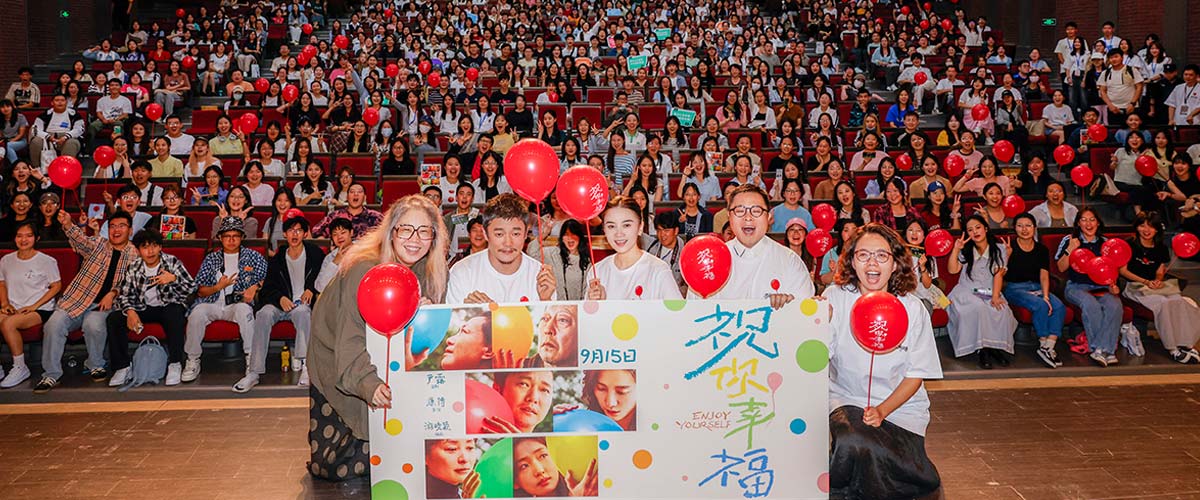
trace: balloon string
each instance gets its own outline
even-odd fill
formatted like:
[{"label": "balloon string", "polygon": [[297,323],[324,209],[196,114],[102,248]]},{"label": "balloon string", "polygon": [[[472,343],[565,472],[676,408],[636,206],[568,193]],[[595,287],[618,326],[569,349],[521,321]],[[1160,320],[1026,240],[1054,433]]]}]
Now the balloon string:
[{"label": "balloon string", "polygon": [[875,353],[871,352],[871,358],[869,368],[868,380],[867,391],[867,409],[871,408],[871,394],[873,374],[873,366],[875,357]]},{"label": "balloon string", "polygon": [[537,218],[539,245],[539,255],[542,266],[544,266],[545,262],[544,258],[545,254],[544,250],[544,246],[546,239],[542,226],[541,203],[535,203]]},{"label": "balloon string", "polygon": [[592,264],[593,278],[598,280],[598,272],[595,265],[594,248],[592,244],[592,238],[590,232],[590,221],[586,221],[583,225],[585,226],[585,232],[587,237],[587,241],[589,252],[589,259]]},{"label": "balloon string", "polygon": [[[389,382],[391,369],[390,364],[391,364],[390,360],[391,350],[390,345],[392,336],[388,335],[386,338],[387,351],[386,357],[387,361],[385,365],[385,386],[390,388]],[[387,418],[388,406],[384,405],[384,412],[383,416],[385,429],[387,424]]]}]

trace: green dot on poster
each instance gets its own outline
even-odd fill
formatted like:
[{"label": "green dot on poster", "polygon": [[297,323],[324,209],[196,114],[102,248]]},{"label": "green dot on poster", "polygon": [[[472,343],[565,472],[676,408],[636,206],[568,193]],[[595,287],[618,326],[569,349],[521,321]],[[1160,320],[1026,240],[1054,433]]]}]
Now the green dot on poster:
[{"label": "green dot on poster", "polygon": [[371,489],[371,498],[375,500],[408,500],[409,496],[405,487],[398,482],[393,480],[383,480],[374,484]]},{"label": "green dot on poster", "polygon": [[796,355],[796,360],[799,367],[804,370],[811,373],[815,373],[825,369],[828,363],[829,353],[828,348],[824,343],[819,340],[809,340],[804,342],[797,348]]},{"label": "green dot on poster", "polygon": [[664,300],[664,306],[670,311],[677,312],[682,310],[686,305],[686,300],[680,299],[673,299],[671,300]]}]

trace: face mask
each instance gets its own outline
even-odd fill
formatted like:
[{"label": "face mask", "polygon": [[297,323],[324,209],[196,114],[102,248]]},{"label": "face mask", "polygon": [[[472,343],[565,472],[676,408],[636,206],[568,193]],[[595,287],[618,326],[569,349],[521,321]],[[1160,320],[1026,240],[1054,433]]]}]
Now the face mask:
[{"label": "face mask", "polygon": [[431,129],[431,125],[424,123],[423,123],[418,126],[420,133],[424,134],[428,133]]},{"label": "face mask", "polygon": [[758,83],[752,83],[751,88],[753,89],[751,90],[756,90],[760,89],[761,85]]},{"label": "face mask", "polygon": [[391,136],[393,132],[391,128],[384,128],[380,130],[381,135],[386,138]]},{"label": "face mask", "polygon": [[1034,74],[1029,77],[1030,81],[1034,83],[1037,83],[1040,79],[1039,75]]},{"label": "face mask", "polygon": [[859,89],[860,89],[864,86],[865,82],[862,80],[854,80],[852,84],[854,88]]}]

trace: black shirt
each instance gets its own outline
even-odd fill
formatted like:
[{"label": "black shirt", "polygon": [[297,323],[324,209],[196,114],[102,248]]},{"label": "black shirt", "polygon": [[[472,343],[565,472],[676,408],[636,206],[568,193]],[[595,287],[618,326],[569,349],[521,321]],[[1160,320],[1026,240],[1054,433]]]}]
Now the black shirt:
[{"label": "black shirt", "polygon": [[1031,251],[1027,252],[1022,249],[1019,243],[1013,241],[1012,248],[1012,253],[1007,262],[1007,271],[1005,275],[1005,281],[1013,283],[1025,283],[1029,282],[1040,283],[1040,271],[1044,269],[1049,271],[1049,250],[1043,245],[1035,242]]},{"label": "black shirt", "polygon": [[97,304],[101,301],[103,297],[113,289],[116,271],[119,265],[121,255],[119,251],[113,249],[111,252],[111,256],[106,275],[99,291],[94,299],[93,303]]},{"label": "black shirt", "polygon": [[1132,257],[1126,268],[1132,273],[1144,279],[1153,280],[1157,278],[1156,273],[1160,266],[1169,263],[1171,259],[1170,253],[1164,244],[1159,244],[1149,248],[1143,247],[1136,236],[1127,240],[1132,250]]},{"label": "black shirt", "polygon": [[506,93],[503,93],[497,90],[492,93],[490,97],[490,102],[495,104],[510,103],[508,104],[514,103],[518,95],[516,92],[511,89]]}]

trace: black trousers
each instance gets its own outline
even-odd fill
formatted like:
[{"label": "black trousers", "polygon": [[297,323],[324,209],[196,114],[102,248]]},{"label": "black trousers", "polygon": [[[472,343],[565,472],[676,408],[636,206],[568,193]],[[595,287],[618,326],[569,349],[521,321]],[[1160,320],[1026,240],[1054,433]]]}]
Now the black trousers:
[{"label": "black trousers", "polygon": [[940,477],[935,467],[926,454],[923,437],[886,421],[879,427],[872,427],[863,423],[863,409],[855,406],[841,406],[829,415],[831,442],[830,471],[830,499],[867,500],[909,499],[924,497],[940,488]]},{"label": "black trousers", "polygon": [[[185,306],[178,304],[170,304],[160,307],[149,307],[137,313],[143,324],[155,323],[161,325],[166,335],[166,347],[170,363],[182,362],[184,358],[186,311]],[[129,344],[127,318],[123,312],[114,310],[107,318],[108,346],[108,362],[109,370],[118,370],[130,366]]]}]

